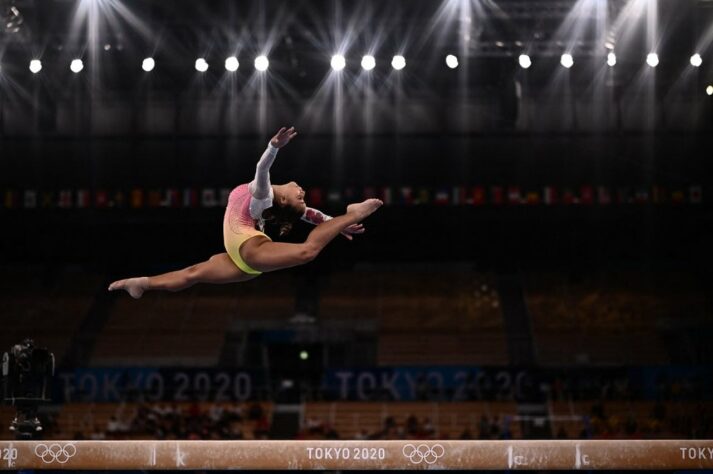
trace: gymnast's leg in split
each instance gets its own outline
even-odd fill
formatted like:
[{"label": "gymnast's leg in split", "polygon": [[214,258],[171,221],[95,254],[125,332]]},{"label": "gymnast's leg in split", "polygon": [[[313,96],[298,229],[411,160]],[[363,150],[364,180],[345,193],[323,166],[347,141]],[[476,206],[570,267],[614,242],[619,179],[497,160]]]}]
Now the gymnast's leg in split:
[{"label": "gymnast's leg in split", "polygon": [[344,232],[348,228],[357,224],[374,212],[383,204],[378,199],[369,199],[361,203],[348,206],[346,214],[328,220],[315,227],[303,243],[287,243],[273,242],[268,238],[258,235],[245,241],[239,250],[243,261],[254,271],[249,273],[238,267],[228,253],[216,254],[206,261],[178,270],[158,275],[133,278],[116,281],[109,286],[110,291],[125,289],[133,298],[140,298],[146,290],[180,291],[199,283],[224,284],[246,281],[255,278],[262,272],[269,272],[301,265],[314,260],[330,241]]}]

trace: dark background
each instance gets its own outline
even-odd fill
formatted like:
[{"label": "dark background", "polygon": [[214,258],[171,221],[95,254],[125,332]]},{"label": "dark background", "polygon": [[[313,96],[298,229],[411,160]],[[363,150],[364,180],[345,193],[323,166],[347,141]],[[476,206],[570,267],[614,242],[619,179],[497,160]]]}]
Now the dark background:
[{"label": "dark background", "polygon": [[[713,99],[705,90],[713,81],[713,7],[710,1],[400,1],[130,1],[102,4],[66,1],[2,0],[4,26],[0,31],[0,267],[5,343],[27,334],[58,351],[61,369],[155,367],[174,377],[176,367],[254,371],[261,387],[250,397],[270,402],[308,402],[335,398],[334,387],[323,386],[329,370],[452,366],[510,372],[526,369],[534,386],[558,387],[577,379],[554,398],[593,404],[586,417],[589,432],[579,426],[569,436],[624,436],[588,423],[603,418],[602,399],[666,403],[671,417],[674,384],[695,387],[680,397],[708,408],[710,396],[703,382],[710,373],[713,304],[711,298]],[[274,184],[292,181],[322,194],[321,208],[334,215],[372,191],[387,204],[366,221],[367,233],[351,242],[338,238],[311,264],[240,285],[198,288],[174,295],[154,295],[135,303],[103,290],[112,279],[178,269],[222,252],[222,207],[129,205],[131,191],[200,190],[230,188],[252,180],[255,164],[270,138],[282,126],[295,126],[300,135],[279,153],[270,175]],[[147,333],[181,341],[157,356],[96,355],[106,337],[123,333],[112,324],[137,317],[136,341]],[[389,364],[380,350],[393,335],[428,336],[434,333],[458,338],[458,344],[424,343],[422,357]],[[448,309],[425,310],[477,292],[494,295],[496,317],[465,321]],[[691,409],[677,418],[704,421],[665,431],[645,430],[629,436],[709,437],[711,416]],[[188,340],[222,317],[227,322],[216,331],[220,357],[193,358]],[[521,396],[469,394],[470,400],[503,400],[541,407],[553,398],[554,388]],[[598,341],[629,349],[601,360],[576,357]],[[483,188],[486,201],[478,205],[454,200],[453,189]],[[469,350],[505,339],[502,360]],[[347,309],[328,313],[325,301],[343,286]],[[510,202],[508,188],[537,193],[539,203]],[[593,202],[564,203],[565,189],[580,199],[583,186],[594,189]],[[415,204],[400,197],[403,188],[429,191],[424,203]],[[330,71],[328,58],[337,51],[344,53],[348,66],[340,73]],[[556,303],[549,320],[538,310],[537,290]],[[271,58],[268,73],[255,72],[251,61],[262,52]],[[224,303],[209,311],[189,309],[204,296]],[[358,66],[366,51],[376,56],[377,68],[369,74]],[[104,207],[95,204],[96,196],[105,192],[127,200]],[[231,53],[240,59],[240,70],[230,74],[221,63]],[[407,68],[396,72],[388,64],[395,53],[406,56]],[[151,74],[140,70],[141,59],[153,54],[157,67]],[[67,66],[73,57],[83,58],[86,69],[74,75]],[[47,320],[75,321],[53,336]],[[460,66],[452,71],[443,64],[446,53],[459,55]],[[205,57],[211,68],[202,75],[192,67],[196,57]],[[558,62],[565,50],[574,55],[574,67],[566,70]],[[79,295],[88,305],[78,313],[65,299]],[[661,62],[655,70],[644,63],[648,52],[657,51]],[[302,242],[310,229],[304,224],[286,239]],[[524,421],[523,437],[551,437],[533,428]],[[43,70],[34,76],[27,67],[32,58],[42,58]],[[656,333],[663,345],[650,349],[643,333]],[[613,391],[616,382],[655,390]],[[543,202],[548,187],[558,189],[558,202]],[[517,65],[521,52],[532,56],[532,68]],[[605,305],[614,319],[602,324],[597,315]],[[611,193],[611,204],[599,201],[599,186]],[[26,206],[25,192],[37,193],[38,205]],[[73,193],[69,207],[59,202],[63,189]],[[614,48],[618,65],[606,66],[606,54]],[[704,59],[699,69],[688,62],[695,51]],[[77,190],[87,191],[88,205],[78,206]],[[294,324],[293,316],[315,317],[309,324]],[[449,349],[458,354],[449,364],[441,355]],[[446,203],[436,202],[440,189],[450,193]],[[296,359],[302,349],[311,353],[308,363]],[[661,420],[661,413],[646,408],[648,419]],[[504,203],[496,202],[494,188],[502,188]],[[285,389],[283,381],[295,379],[296,389]]]}]

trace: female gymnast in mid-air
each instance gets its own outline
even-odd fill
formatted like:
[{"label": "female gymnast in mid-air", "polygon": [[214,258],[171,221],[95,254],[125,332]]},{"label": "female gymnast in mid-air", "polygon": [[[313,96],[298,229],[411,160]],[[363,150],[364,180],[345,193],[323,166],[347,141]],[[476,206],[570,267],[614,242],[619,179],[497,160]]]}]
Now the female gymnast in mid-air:
[{"label": "female gymnast in mid-air", "polygon": [[[361,222],[383,204],[379,199],[368,199],[360,203],[347,206],[347,213],[333,218],[315,209],[307,207],[304,200],[305,191],[295,182],[279,185],[271,185],[269,171],[279,149],[291,141],[297,134],[293,127],[289,129],[282,127],[270,141],[268,147],[257,164],[255,178],[250,183],[238,186],[231,192],[223,221],[224,244],[226,252],[214,255],[208,260],[180,270],[154,276],[130,278],[113,282],[109,287],[110,291],[125,290],[134,298],[140,298],[146,290],[180,291],[197,283],[222,284],[250,280],[263,273],[296,266],[312,261],[330,241],[341,234],[351,240],[353,235],[365,232]],[[289,243],[273,242],[264,232],[265,221],[272,222],[280,228],[280,235],[287,233],[295,222],[301,219],[316,225],[303,243]]]}]

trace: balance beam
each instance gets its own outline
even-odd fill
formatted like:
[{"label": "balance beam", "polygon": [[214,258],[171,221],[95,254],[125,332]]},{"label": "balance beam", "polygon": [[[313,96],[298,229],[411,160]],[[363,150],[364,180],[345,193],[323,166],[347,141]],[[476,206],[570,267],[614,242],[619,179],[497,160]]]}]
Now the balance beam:
[{"label": "balance beam", "polygon": [[570,440],[456,441],[450,440],[370,441],[163,441],[143,440],[121,441],[52,441],[0,441],[0,469],[158,470],[167,469],[216,470],[239,469],[328,469],[332,470],[369,469],[517,469],[531,470],[552,469],[616,470],[623,469],[713,469],[713,440]]}]

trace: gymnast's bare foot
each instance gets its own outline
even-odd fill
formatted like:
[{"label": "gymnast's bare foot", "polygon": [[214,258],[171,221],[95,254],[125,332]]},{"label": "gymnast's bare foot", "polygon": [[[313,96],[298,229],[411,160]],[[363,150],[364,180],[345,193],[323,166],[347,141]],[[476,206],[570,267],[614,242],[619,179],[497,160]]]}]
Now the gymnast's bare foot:
[{"label": "gymnast's bare foot", "polygon": [[378,199],[367,199],[365,201],[347,206],[347,214],[354,214],[358,219],[359,222],[364,219],[370,215],[383,205],[382,201]]},{"label": "gymnast's bare foot", "polygon": [[136,278],[132,278],[121,280],[111,283],[108,289],[109,291],[126,290],[130,296],[136,299],[140,299],[148,285],[148,277],[138,277]]}]

